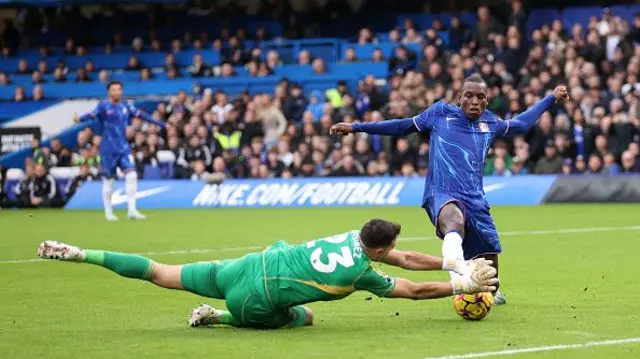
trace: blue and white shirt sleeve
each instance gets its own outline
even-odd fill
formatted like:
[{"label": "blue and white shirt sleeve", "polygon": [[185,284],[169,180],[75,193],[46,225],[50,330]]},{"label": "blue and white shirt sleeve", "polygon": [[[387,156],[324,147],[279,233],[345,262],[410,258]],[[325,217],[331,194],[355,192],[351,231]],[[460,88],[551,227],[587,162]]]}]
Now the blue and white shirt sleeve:
[{"label": "blue and white shirt sleeve", "polygon": [[523,134],[530,130],[534,126],[538,119],[555,101],[554,95],[549,95],[544,98],[532,106],[527,110],[508,121],[498,119],[498,124],[495,131],[496,137],[510,137],[519,134]]},{"label": "blue and white shirt sleeve", "polygon": [[413,117],[414,124],[419,132],[428,131],[433,129],[436,117],[444,114],[444,107],[446,106],[446,102],[440,101],[433,104],[429,107],[423,112]]},{"label": "blue and white shirt sleeve", "polygon": [[167,127],[166,126],[166,124],[162,122],[158,121],[154,119],[148,114],[145,112],[141,110],[136,108],[133,104],[129,104],[127,105],[131,115],[131,118],[139,118],[146,122],[148,122],[163,128]]},{"label": "blue and white shirt sleeve", "polygon": [[101,119],[102,110],[103,110],[102,102],[99,102],[93,110],[83,115],[79,118],[79,121],[82,122],[93,120],[97,120]]}]

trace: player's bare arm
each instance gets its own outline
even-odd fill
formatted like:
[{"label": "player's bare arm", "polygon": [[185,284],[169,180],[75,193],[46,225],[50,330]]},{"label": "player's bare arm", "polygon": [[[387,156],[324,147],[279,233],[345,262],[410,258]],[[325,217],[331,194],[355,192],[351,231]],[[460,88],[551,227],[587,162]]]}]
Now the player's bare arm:
[{"label": "player's bare arm", "polygon": [[385,257],[380,261],[386,264],[398,267],[403,269],[417,271],[433,271],[437,270],[452,271],[462,275],[472,271],[476,268],[480,268],[484,266],[491,266],[494,262],[481,258],[469,261],[461,259],[453,259],[445,260],[442,258],[414,251],[403,251],[394,249]]},{"label": "player's bare arm", "polygon": [[494,268],[486,266],[481,268],[476,269],[472,273],[450,282],[424,282],[416,283],[404,278],[396,278],[396,283],[394,289],[389,293],[388,297],[395,298],[403,298],[417,300],[432,299],[446,297],[462,292],[466,293],[485,292],[495,291],[495,284],[499,281],[495,276],[496,272]]}]

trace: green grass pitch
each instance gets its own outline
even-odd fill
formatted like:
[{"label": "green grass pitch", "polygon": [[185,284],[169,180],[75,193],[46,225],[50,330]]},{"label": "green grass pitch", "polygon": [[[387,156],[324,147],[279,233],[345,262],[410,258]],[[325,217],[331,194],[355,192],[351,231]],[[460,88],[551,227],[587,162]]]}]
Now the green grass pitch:
[{"label": "green grass pitch", "polygon": [[[440,241],[433,239],[433,229],[425,212],[418,208],[266,209],[148,211],[148,221],[107,223],[99,212],[47,211],[0,211],[0,358],[306,358],[423,358],[640,337],[640,263],[640,205],[559,205],[534,207],[497,207],[492,210],[502,237],[504,252],[500,260],[502,287],[510,303],[503,307],[494,307],[485,321],[465,322],[454,313],[450,299],[423,301],[379,299],[361,291],[342,301],[310,304],[316,315],[316,326],[309,328],[262,331],[227,328],[189,328],[186,321],[191,309],[203,301],[222,308],[223,303],[181,292],[161,289],[141,281],[124,279],[104,269],[89,265],[26,260],[35,258],[38,243],[48,238],[86,247],[147,254],[154,260],[171,264],[235,257],[282,239],[295,243],[360,227],[364,221],[374,216],[399,221],[403,226],[403,238],[397,247],[440,254]],[[607,358],[640,357],[640,342],[519,354],[517,358]],[[383,267],[389,274],[405,276],[413,280],[446,280],[447,273],[408,272]]]}]

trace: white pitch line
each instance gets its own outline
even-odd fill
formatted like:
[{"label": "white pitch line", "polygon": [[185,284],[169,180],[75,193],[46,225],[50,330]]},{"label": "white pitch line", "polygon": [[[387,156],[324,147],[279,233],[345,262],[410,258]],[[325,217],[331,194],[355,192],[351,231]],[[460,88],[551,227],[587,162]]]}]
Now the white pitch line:
[{"label": "white pitch line", "polygon": [[[627,230],[634,231],[640,230],[640,226],[623,226],[621,227],[602,227],[580,228],[545,230],[522,231],[500,232],[500,236],[539,235],[571,233],[598,232],[621,231]],[[191,254],[218,252],[257,250],[265,248],[265,246],[250,246],[246,247],[231,247],[177,250],[156,252],[136,253],[140,255],[153,255],[157,256],[164,255]],[[28,263],[41,262],[46,261],[41,259],[23,259],[21,260],[12,260],[0,261],[0,264],[11,264]],[[416,236],[412,237],[401,237],[400,241],[415,241],[435,239],[437,238],[434,236],[427,237],[423,236]]]},{"label": "white pitch line", "polygon": [[619,339],[613,340],[593,341],[576,344],[570,344],[547,346],[534,347],[518,349],[513,349],[497,351],[487,352],[470,353],[458,355],[453,355],[438,357],[428,357],[423,359],[459,359],[480,358],[497,356],[514,355],[529,353],[552,351],[574,349],[580,349],[592,347],[606,346],[621,345],[635,343],[640,343],[640,337],[633,338]]}]

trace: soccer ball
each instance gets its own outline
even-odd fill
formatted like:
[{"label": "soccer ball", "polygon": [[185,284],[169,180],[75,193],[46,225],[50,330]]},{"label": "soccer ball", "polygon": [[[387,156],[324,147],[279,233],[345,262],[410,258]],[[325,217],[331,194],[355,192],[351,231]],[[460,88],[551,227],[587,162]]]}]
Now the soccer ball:
[{"label": "soccer ball", "polygon": [[453,304],[455,312],[463,318],[467,320],[480,320],[487,316],[493,304],[493,295],[489,292],[469,294],[462,293],[457,295],[453,298]]}]

